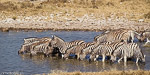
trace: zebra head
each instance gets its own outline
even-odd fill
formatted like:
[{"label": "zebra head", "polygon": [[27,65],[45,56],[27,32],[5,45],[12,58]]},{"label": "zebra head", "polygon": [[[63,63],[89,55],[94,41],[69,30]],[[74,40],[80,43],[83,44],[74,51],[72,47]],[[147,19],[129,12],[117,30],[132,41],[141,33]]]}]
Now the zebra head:
[{"label": "zebra head", "polygon": [[18,54],[22,54],[26,53],[30,51],[30,46],[22,45],[20,51],[19,49]]},{"label": "zebra head", "polygon": [[49,46],[48,46],[46,50],[43,51],[43,52],[47,57],[51,54],[53,53],[54,48]]},{"label": "zebra head", "polygon": [[85,53],[80,53],[79,59],[81,60],[85,59],[86,55]]},{"label": "zebra head", "polygon": [[116,60],[116,56],[112,55],[111,54],[111,59],[109,59],[113,62],[117,61]]},{"label": "zebra head", "polygon": [[69,55],[67,52],[66,54],[62,54],[62,58],[64,59],[68,59]]},{"label": "zebra head", "polygon": [[141,42],[144,42],[146,38],[144,34],[144,32],[141,33],[137,35],[136,34],[136,38]]},{"label": "zebra head", "polygon": [[140,57],[140,60],[145,63],[145,59],[146,55],[142,55],[142,57]]},{"label": "zebra head", "polygon": [[65,41],[59,37],[58,37],[54,35],[52,35],[52,39],[50,43],[50,44],[52,47],[56,47],[60,44],[61,44]]},{"label": "zebra head", "polygon": [[90,56],[89,62],[90,61],[96,61],[96,59],[97,59],[99,55],[95,54],[97,53],[92,52]]}]

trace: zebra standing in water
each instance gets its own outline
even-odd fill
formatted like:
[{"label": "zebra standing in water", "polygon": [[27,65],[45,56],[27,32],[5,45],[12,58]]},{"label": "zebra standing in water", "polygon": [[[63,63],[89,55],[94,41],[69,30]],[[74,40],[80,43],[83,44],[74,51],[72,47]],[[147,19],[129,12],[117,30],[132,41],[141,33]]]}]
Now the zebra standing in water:
[{"label": "zebra standing in water", "polygon": [[115,30],[104,33],[95,37],[94,36],[94,41],[99,41],[100,43],[107,42],[111,42],[118,41],[123,42],[123,41],[128,43],[129,42],[133,42],[134,41],[134,37],[137,36],[138,36],[140,35],[136,32],[132,30],[118,29],[120,30]]},{"label": "zebra standing in water", "polygon": [[51,38],[47,37],[43,37],[45,38],[26,38],[24,39],[24,43],[21,47],[21,48],[18,52],[18,54],[25,53],[30,53],[31,51],[31,47],[32,45],[41,41],[51,40]]},{"label": "zebra standing in water", "polygon": [[84,41],[80,40],[78,40],[70,42],[66,42],[62,39],[54,35],[53,34],[52,39],[50,43],[50,45],[54,48],[58,48],[61,54],[62,54],[62,58],[64,53],[65,55],[66,50],[72,47],[73,46],[77,45],[81,45],[82,43],[86,43]]},{"label": "zebra standing in water", "polygon": [[93,49],[97,47],[100,43],[98,41],[94,41],[94,44],[88,46],[81,50],[81,52],[79,58],[81,60],[83,60],[86,56],[87,55],[91,53]]},{"label": "zebra standing in water", "polygon": [[89,46],[95,44],[92,42],[88,42],[90,43],[84,43],[80,45],[76,45],[66,50],[66,51],[63,58],[65,59],[69,59],[68,58],[70,54],[74,54],[78,57],[76,58],[79,59],[79,55],[81,52],[81,50]]},{"label": "zebra standing in water", "polygon": [[54,49],[50,46],[49,45],[49,44],[51,40],[46,41],[48,40],[44,41],[41,41],[37,43],[32,44],[31,47],[31,55],[36,55],[38,53],[44,53],[45,54],[47,50],[52,51]]},{"label": "zebra standing in water", "polygon": [[106,56],[111,56],[113,51],[120,46],[124,44],[124,42],[113,42],[115,43],[107,44],[102,44],[98,46],[92,51],[90,56],[90,60],[92,60],[96,61],[96,60],[100,54],[102,56],[102,60],[104,63],[105,59]]},{"label": "zebra standing in water", "polygon": [[144,63],[145,61],[145,56],[140,48],[138,44],[134,43],[130,43],[128,44],[124,44],[116,49],[112,54],[111,59],[113,61],[115,61],[117,56],[121,58],[117,61],[119,62],[123,59],[124,59],[124,63],[128,62],[127,61],[127,58],[132,58],[132,57],[136,58],[136,63],[138,63],[139,59],[143,61]]}]

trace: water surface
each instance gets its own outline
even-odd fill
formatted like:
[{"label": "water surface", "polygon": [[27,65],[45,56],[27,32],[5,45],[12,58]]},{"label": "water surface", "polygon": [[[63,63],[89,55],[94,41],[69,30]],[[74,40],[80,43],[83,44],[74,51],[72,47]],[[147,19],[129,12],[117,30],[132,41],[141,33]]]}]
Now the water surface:
[{"label": "water surface", "polygon": [[65,60],[58,58],[53,57],[46,58],[42,55],[35,56],[31,57],[28,55],[18,55],[17,51],[19,50],[24,41],[23,40],[24,38],[31,37],[51,37],[51,35],[56,35],[60,37],[66,41],[80,40],[84,40],[86,42],[92,42],[94,37],[95,36],[101,33],[102,32],[93,32],[87,31],[89,32],[79,31],[69,31],[71,32],[63,31],[51,31],[39,32],[31,31],[27,32],[21,31],[17,32],[13,31],[8,31],[10,32],[0,32],[0,74],[6,72],[19,72],[26,75],[30,74],[34,74],[51,73],[52,71],[56,71],[58,70],[68,72],[78,71],[87,72],[94,72],[108,70],[127,70],[131,69],[135,70],[140,69],[146,70],[150,70],[150,48],[145,48],[141,46],[143,50],[146,55],[146,63],[144,64],[140,63],[139,65],[136,65],[134,61],[128,61],[127,65],[125,66],[124,67],[123,63],[112,63],[109,61],[104,62],[106,63],[102,63],[100,59],[98,62],[93,62],[89,63],[87,60],[81,61],[74,59]]}]

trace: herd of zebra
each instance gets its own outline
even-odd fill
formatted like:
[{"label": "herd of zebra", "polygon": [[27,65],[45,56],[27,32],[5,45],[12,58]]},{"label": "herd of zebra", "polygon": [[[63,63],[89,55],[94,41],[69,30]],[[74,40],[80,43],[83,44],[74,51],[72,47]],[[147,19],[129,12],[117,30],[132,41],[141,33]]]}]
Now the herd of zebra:
[{"label": "herd of zebra", "polygon": [[[84,60],[87,55],[90,55],[89,60],[92,61],[96,61],[99,56],[103,57],[102,58],[102,63],[103,61],[104,63],[106,55],[107,56],[111,58],[109,60],[113,61],[117,61],[119,62],[123,59],[126,64],[128,58],[131,58],[136,59],[136,63],[138,63],[138,61],[145,62],[145,56],[142,51],[140,47],[137,43],[134,42],[135,37],[136,38],[140,40],[144,38],[143,37],[140,33],[135,32],[137,31],[122,29],[117,29],[119,30],[107,31],[102,33],[102,34],[95,36],[93,42],[85,42],[82,40],[77,40],[69,42],[65,42],[64,40],[59,37],[55,35],[52,35],[52,38],[47,37],[39,38],[34,37],[26,38],[24,39],[24,43],[21,47],[21,49],[17,52],[20,54],[30,53],[30,55],[35,55],[39,53],[43,53],[46,56],[53,56],[58,55],[56,56],[61,57],[64,59],[69,59],[67,58],[71,55],[69,54],[74,54],[76,57],[76,59],[83,60]],[[119,58],[118,60],[116,59]]]}]

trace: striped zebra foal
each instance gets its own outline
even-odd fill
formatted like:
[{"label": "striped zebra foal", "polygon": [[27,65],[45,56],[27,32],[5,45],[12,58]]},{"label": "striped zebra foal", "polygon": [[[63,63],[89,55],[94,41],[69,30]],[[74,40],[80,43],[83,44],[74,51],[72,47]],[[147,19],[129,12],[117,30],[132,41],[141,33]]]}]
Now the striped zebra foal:
[{"label": "striped zebra foal", "polygon": [[77,58],[78,59],[79,59],[79,55],[81,52],[81,50],[89,46],[95,44],[92,42],[88,42],[90,43],[83,43],[80,45],[76,45],[66,50],[66,51],[63,57],[64,59],[68,59],[69,55],[71,54],[75,54]]},{"label": "striped zebra foal", "polygon": [[105,60],[106,55],[107,56],[111,56],[113,51],[120,46],[124,44],[124,42],[116,42],[109,44],[105,43],[107,44],[102,44],[98,46],[94,49],[93,50],[91,53],[90,58],[91,61],[97,61],[95,60],[99,57],[97,56],[102,56],[102,62],[106,61]]},{"label": "striped zebra foal", "polygon": [[118,29],[119,30],[115,30],[104,33],[95,37],[94,36],[94,41],[99,41],[101,43],[108,42],[112,42],[116,41],[125,42],[130,43],[128,42],[133,42],[135,37],[139,36],[140,35],[136,32],[132,30]]},{"label": "striped zebra foal", "polygon": [[86,43],[85,42],[81,40],[77,40],[69,42],[66,42],[62,39],[57,36],[53,35],[55,36],[52,36],[52,41],[51,39],[50,45],[54,48],[58,48],[60,53],[62,54],[62,58],[64,53],[65,55],[66,50],[76,45],[81,45],[82,43]]},{"label": "striped zebra foal", "polygon": [[120,62],[123,58],[125,63],[127,62],[127,58],[136,58],[136,63],[138,63],[139,59],[143,62],[145,62],[145,56],[140,48],[138,44],[134,43],[130,43],[128,44],[124,44],[116,49],[112,54],[111,60],[114,61],[115,61],[117,57],[119,57],[121,58],[117,61]]}]

